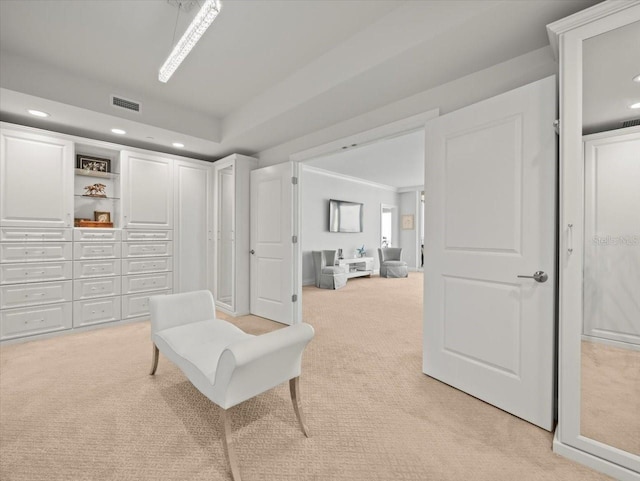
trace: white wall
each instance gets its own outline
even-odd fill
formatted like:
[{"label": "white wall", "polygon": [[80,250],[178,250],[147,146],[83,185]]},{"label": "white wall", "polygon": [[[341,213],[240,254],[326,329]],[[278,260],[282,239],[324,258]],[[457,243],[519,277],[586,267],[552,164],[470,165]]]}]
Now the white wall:
[{"label": "white wall", "polygon": [[[380,242],[380,214],[381,204],[398,205],[399,199],[397,191],[393,188],[357,180],[319,169],[306,166],[302,163],[300,171],[302,220],[301,227],[302,273],[303,285],[314,284],[314,269],[311,251],[315,250],[343,248],[344,257],[353,257],[355,249],[365,244],[368,256],[374,257],[375,270],[379,267],[377,250]],[[329,198],[363,203],[363,233],[329,233]]]},{"label": "white wall", "polygon": [[402,215],[414,215],[414,228],[410,230],[400,229],[399,242],[398,246],[403,249],[402,258],[408,265],[409,269],[414,269],[420,266],[420,259],[417,250],[419,235],[419,213],[418,209],[420,197],[420,191],[412,191],[408,192],[403,192],[399,193],[399,215],[401,220]]}]

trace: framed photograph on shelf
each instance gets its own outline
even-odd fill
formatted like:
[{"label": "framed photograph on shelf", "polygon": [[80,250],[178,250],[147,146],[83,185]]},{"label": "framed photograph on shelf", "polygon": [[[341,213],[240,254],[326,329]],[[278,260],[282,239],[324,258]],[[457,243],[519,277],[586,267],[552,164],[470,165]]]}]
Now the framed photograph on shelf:
[{"label": "framed photograph on shelf", "polygon": [[110,212],[98,211],[94,211],[94,220],[95,222],[106,223],[111,223]]},{"label": "framed photograph on shelf", "polygon": [[111,160],[107,158],[102,158],[89,156],[81,154],[76,155],[77,168],[80,169],[92,172],[96,172],[107,173],[111,172]]}]

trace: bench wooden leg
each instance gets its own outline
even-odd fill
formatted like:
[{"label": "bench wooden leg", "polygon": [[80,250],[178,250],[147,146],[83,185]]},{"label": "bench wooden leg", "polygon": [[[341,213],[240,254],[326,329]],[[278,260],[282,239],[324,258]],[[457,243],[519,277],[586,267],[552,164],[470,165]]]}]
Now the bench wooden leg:
[{"label": "bench wooden leg", "polygon": [[306,437],[310,437],[310,433],[305,422],[303,413],[301,408],[300,401],[299,376],[289,380],[291,397],[295,413],[299,422],[301,428],[303,432]]},{"label": "bench wooden leg", "polygon": [[238,460],[233,446],[231,425],[228,411],[223,409],[221,415],[224,429],[223,438],[223,443],[231,471],[232,479],[235,481],[241,481]]},{"label": "bench wooden leg", "polygon": [[152,350],[152,364],[150,372],[150,375],[154,375],[157,369],[159,356],[159,350],[155,344],[156,343],[153,343]]}]

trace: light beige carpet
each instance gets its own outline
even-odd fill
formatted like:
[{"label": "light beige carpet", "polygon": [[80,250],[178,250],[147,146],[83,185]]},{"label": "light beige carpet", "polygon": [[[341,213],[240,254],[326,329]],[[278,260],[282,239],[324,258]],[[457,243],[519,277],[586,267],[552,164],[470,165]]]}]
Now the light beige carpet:
[{"label": "light beige carpet", "polygon": [[589,341],[582,341],[581,402],[581,434],[585,436],[640,456],[640,352]]},{"label": "light beige carpet", "polygon": [[[345,288],[335,291],[304,288],[304,319],[316,328],[316,336],[305,353],[301,383],[302,401],[313,436],[308,440],[299,431],[286,384],[230,410],[244,481],[378,480],[382,481],[499,480],[599,480],[603,476],[551,453],[551,434],[428,377],[421,373],[422,317],[422,276],[413,272],[408,279],[359,278],[350,280]],[[219,409],[199,393],[162,355],[156,377],[147,376],[151,355],[148,323],[133,324],[0,348],[0,478],[4,480],[230,480],[221,440]],[[273,323],[251,316],[237,320],[238,325],[253,333],[265,332],[279,327]]]}]

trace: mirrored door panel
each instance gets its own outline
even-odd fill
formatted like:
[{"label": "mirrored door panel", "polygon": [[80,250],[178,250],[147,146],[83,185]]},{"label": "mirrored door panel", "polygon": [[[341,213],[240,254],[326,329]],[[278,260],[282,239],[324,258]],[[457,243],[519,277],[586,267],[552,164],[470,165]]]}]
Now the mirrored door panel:
[{"label": "mirrored door panel", "polygon": [[233,309],[233,289],[234,281],[233,277],[234,251],[234,175],[233,166],[231,165],[223,169],[219,170],[217,176],[218,210],[217,214],[218,218],[218,228],[217,237],[218,241],[216,279],[216,300],[220,303],[227,305],[231,309]]},{"label": "mirrored door panel", "polygon": [[634,454],[640,454],[640,129],[635,133],[621,133],[625,130],[585,138],[585,219],[583,322],[581,349],[581,435]]}]

